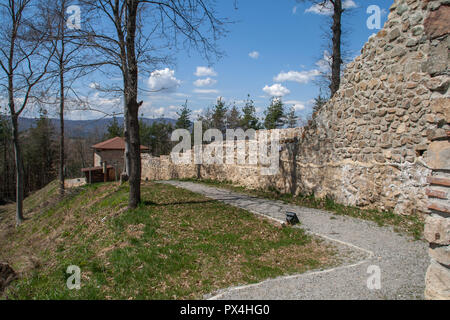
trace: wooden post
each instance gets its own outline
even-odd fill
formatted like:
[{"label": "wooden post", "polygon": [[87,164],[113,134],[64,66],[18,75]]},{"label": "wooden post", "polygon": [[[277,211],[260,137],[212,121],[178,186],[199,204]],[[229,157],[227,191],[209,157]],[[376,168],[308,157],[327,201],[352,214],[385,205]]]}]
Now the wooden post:
[{"label": "wooden post", "polygon": [[104,181],[105,182],[109,181],[108,180],[108,176],[107,163],[105,160],[104,162],[102,162],[103,169]]}]

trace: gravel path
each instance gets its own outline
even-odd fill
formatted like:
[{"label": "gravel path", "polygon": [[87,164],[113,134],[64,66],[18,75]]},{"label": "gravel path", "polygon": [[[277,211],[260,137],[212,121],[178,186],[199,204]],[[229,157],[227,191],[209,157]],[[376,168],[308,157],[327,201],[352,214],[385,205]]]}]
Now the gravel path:
[{"label": "gravel path", "polygon": [[[423,299],[425,273],[429,262],[426,243],[419,241],[415,241],[408,236],[396,234],[390,227],[380,227],[371,222],[348,217],[334,215],[325,211],[300,207],[270,200],[258,198],[226,190],[190,182],[169,181],[163,182],[192,191],[237,207],[245,209],[256,214],[261,214],[280,221],[284,221],[286,211],[296,212],[304,230],[334,242],[339,247],[346,246],[356,252],[357,260],[329,270],[320,270],[292,276],[267,280],[257,284],[226,289],[205,298],[230,300],[247,299],[253,300],[278,299],[282,300],[321,299]],[[368,273],[369,266],[378,266],[381,271],[381,290],[369,290],[367,286],[367,280],[372,275]]]}]

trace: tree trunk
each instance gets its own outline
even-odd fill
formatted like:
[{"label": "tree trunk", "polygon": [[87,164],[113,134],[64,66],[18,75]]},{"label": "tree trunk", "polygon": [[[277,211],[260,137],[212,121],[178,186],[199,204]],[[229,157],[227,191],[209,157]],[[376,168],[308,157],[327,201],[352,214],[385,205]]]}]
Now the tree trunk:
[{"label": "tree trunk", "polygon": [[124,163],[123,174],[125,175],[126,179],[128,179],[130,175],[130,165],[131,167],[130,160],[130,146],[129,125],[128,114],[127,109],[128,107],[125,101],[124,114],[124,120],[123,124],[124,128],[125,150],[124,155]]},{"label": "tree trunk", "polygon": [[13,114],[12,119],[12,128],[13,142],[15,154],[16,174],[16,226],[18,226],[24,221],[23,212],[23,167],[22,156],[19,142],[18,123],[18,116]]},{"label": "tree trunk", "polygon": [[140,190],[141,178],[141,168],[140,145],[139,125],[138,114],[138,104],[136,100],[128,102],[128,108],[129,118],[128,116],[129,123],[130,151],[129,149],[130,158],[130,174],[129,179],[130,187],[129,206],[132,210],[137,207],[141,200]]},{"label": "tree trunk", "polygon": [[3,187],[4,194],[4,198],[8,200],[10,200],[10,190],[9,181],[10,177],[9,170],[9,166],[8,164],[9,160],[7,156],[8,148],[8,140],[7,133],[5,130],[4,137],[4,142],[3,147],[4,151],[3,164],[3,176],[5,180]]},{"label": "tree trunk", "polygon": [[340,86],[340,77],[342,60],[341,53],[341,35],[342,33],[341,22],[343,10],[342,5],[342,0],[335,0],[334,6],[333,21],[332,30],[333,34],[332,41],[332,71],[331,82],[330,86],[331,96],[333,96],[338,90]]},{"label": "tree trunk", "polygon": [[126,44],[128,73],[128,86],[125,93],[126,99],[126,111],[129,137],[125,139],[129,144],[129,178],[130,185],[129,208],[133,209],[137,207],[141,200],[140,186],[141,182],[141,163],[140,146],[139,123],[138,116],[140,104],[137,102],[138,88],[138,66],[136,57],[135,46],[136,23],[137,15],[138,2],[134,0],[127,0],[127,11],[128,15],[127,26]]},{"label": "tree trunk", "polygon": [[65,149],[64,140],[65,136],[64,131],[64,111],[65,105],[64,82],[64,74],[63,65],[60,61],[60,68],[59,72],[60,80],[60,134],[60,152],[59,156],[60,164],[59,171],[60,189],[60,197],[64,196],[65,190],[65,175],[64,171],[65,163]]},{"label": "tree trunk", "polygon": [[60,9],[59,24],[59,28],[58,32],[60,36],[56,43],[61,42],[61,50],[58,57],[59,74],[60,86],[60,111],[59,109],[60,117],[60,146],[59,159],[60,164],[59,168],[60,192],[60,196],[63,197],[65,192],[65,144],[64,137],[65,139],[64,124],[65,96],[65,32],[65,25],[64,14],[67,2],[63,1],[59,4],[61,5]]}]

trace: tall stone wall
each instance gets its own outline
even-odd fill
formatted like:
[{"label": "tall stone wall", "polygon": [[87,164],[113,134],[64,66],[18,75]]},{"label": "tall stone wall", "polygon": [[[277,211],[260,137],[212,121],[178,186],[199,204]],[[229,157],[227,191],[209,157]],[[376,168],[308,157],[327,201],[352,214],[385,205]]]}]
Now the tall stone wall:
[{"label": "tall stone wall", "polygon": [[[437,123],[437,128],[428,132],[430,143],[425,154],[425,162],[433,170],[427,181],[430,185],[424,190],[429,198],[428,207],[429,211],[426,220],[424,235],[430,246],[429,251],[431,259],[431,263],[427,271],[425,297],[429,299],[450,300],[450,174],[450,132],[449,128],[450,116],[450,104],[448,92],[442,95],[436,94],[431,95],[431,107],[437,117],[429,119]],[[450,46],[450,8],[449,1],[445,1],[446,5],[437,3],[429,3],[434,7],[425,23],[425,31],[431,44],[430,53],[430,60],[426,67],[429,73],[438,86],[442,82],[441,77],[448,83],[439,91],[443,92],[448,89],[449,73],[448,57]]]},{"label": "tall stone wall", "polygon": [[429,197],[428,209],[430,210],[426,222],[424,235],[426,240],[430,243],[429,251],[431,258],[431,263],[426,276],[426,286],[425,297],[428,299],[441,299],[450,300],[450,203],[449,199],[450,195],[450,130],[447,130],[445,135],[438,134],[433,136],[431,144],[427,152],[427,163],[434,169],[431,175],[428,179],[430,186],[426,188],[426,193]]},{"label": "tall stone wall", "polygon": [[447,0],[396,0],[390,10],[389,18],[382,30],[370,38],[354,61],[346,66],[340,90],[315,116],[305,128],[280,130],[281,140],[280,172],[273,176],[262,176],[257,165],[174,165],[168,157],[154,158],[148,157],[143,160],[143,177],[149,179],[165,179],[199,177],[207,179],[226,180],[252,188],[276,188],[282,192],[297,193],[313,193],[319,197],[331,196],[340,203],[362,207],[393,211],[400,214],[428,213],[428,200],[426,192],[427,180],[432,168],[426,163],[426,153],[433,135],[440,135],[449,128],[449,36],[449,6]]}]

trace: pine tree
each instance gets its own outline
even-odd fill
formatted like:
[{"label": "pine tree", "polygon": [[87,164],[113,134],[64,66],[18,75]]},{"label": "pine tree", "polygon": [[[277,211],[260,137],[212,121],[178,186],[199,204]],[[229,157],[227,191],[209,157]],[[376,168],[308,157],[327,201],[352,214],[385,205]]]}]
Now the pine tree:
[{"label": "pine tree", "polygon": [[107,127],[107,132],[105,138],[106,139],[111,139],[117,137],[123,137],[124,133],[123,127],[119,125],[119,124],[116,117],[114,115],[112,123]]},{"label": "pine tree", "polygon": [[226,108],[225,103],[222,98],[218,98],[216,105],[213,107],[212,114],[212,124],[213,128],[220,130],[223,133],[225,133],[227,125],[226,120],[227,110],[227,106]]},{"label": "pine tree", "polygon": [[245,130],[252,129],[257,130],[261,129],[261,124],[260,124],[258,119],[256,116],[256,109],[254,105],[254,101],[250,99],[250,95],[249,94],[246,102],[245,105],[242,110],[243,116],[242,114],[241,122],[240,126]]},{"label": "pine tree", "polygon": [[227,117],[227,128],[230,129],[236,129],[240,127],[241,121],[241,114],[235,104],[234,104],[230,111],[228,112]]},{"label": "pine tree", "polygon": [[27,133],[28,137],[26,140],[24,151],[25,156],[24,158],[25,178],[26,176],[25,192],[27,192],[44,187],[47,184],[56,176],[56,162],[58,154],[55,142],[55,130],[47,116],[47,112],[44,110],[40,110],[40,119],[36,122],[36,126],[30,129]]},{"label": "pine tree", "polygon": [[319,95],[318,97],[314,99],[313,112],[313,114],[317,113],[327,102],[328,100],[320,94]]},{"label": "pine tree", "polygon": [[264,125],[265,129],[269,130],[283,127],[285,124],[285,114],[284,105],[281,99],[282,98],[272,98],[271,104],[268,108],[265,113],[265,118]]},{"label": "pine tree", "polygon": [[290,128],[296,128],[298,124],[298,120],[299,118],[295,113],[295,108],[293,107],[292,106],[286,116],[286,123],[289,129]]},{"label": "pine tree", "polygon": [[188,102],[187,99],[184,105],[182,105],[180,112],[176,114],[179,116],[175,126],[176,129],[184,129],[188,130],[191,128],[192,124],[190,117],[192,112],[188,107]]},{"label": "pine tree", "polygon": [[170,154],[173,144],[170,139],[173,129],[172,124],[164,122],[154,122],[152,125],[148,126],[148,130],[146,134],[148,134],[142,139],[145,141],[149,141],[147,145],[150,149],[151,154],[154,156],[166,155]]}]

